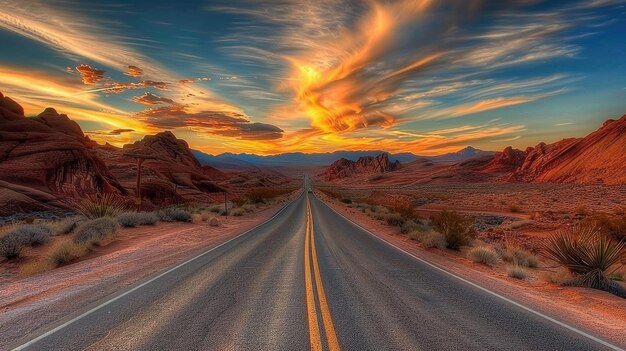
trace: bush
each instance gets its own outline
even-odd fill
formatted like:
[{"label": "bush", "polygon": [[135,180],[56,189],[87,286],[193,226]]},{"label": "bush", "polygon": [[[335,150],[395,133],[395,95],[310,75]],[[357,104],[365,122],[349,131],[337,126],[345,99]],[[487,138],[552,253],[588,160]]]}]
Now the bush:
[{"label": "bush", "polygon": [[117,231],[118,227],[117,221],[109,217],[104,217],[82,223],[75,231],[74,240],[75,243],[81,243],[87,245],[96,244],[115,235]]},{"label": "bush", "polygon": [[4,235],[0,240],[0,258],[7,260],[14,259],[21,257],[21,253],[25,245],[18,236],[14,235]]},{"label": "bush", "polygon": [[128,208],[126,201],[114,194],[107,193],[100,196],[90,196],[75,206],[75,211],[89,219],[93,219],[107,217],[114,217]]},{"label": "bush", "polygon": [[135,227],[139,225],[153,225],[157,223],[159,219],[153,212],[124,212],[117,216],[117,220],[119,224],[123,227]]},{"label": "bush", "polygon": [[52,234],[52,231],[49,226],[41,224],[34,225],[25,225],[17,227],[17,228],[5,235],[5,237],[12,236],[16,236],[17,240],[21,241],[24,246],[37,246],[42,245],[49,241]]},{"label": "bush", "polygon": [[257,207],[255,205],[247,204],[246,204],[241,207],[246,211],[244,212],[246,212],[250,213],[255,211]]},{"label": "bush", "polygon": [[49,257],[49,261],[55,266],[59,266],[67,264],[72,262],[82,257],[86,254],[88,250],[87,245],[80,243],[76,243],[72,241],[63,241],[54,248],[51,253]]},{"label": "bush", "polygon": [[427,231],[421,235],[420,241],[424,248],[437,248],[441,249],[446,248],[448,244],[446,240],[444,235],[438,232],[434,231]]},{"label": "bush", "polygon": [[224,214],[224,205],[222,204],[218,204],[211,206],[209,209],[209,211],[217,214],[222,215]]},{"label": "bush", "polygon": [[240,207],[236,207],[236,208],[231,209],[230,214],[233,216],[243,216],[245,214],[246,210]]},{"label": "bush", "polygon": [[406,234],[410,232],[417,231],[425,231],[426,229],[423,225],[412,220],[406,220],[401,226],[400,230],[402,234]]},{"label": "bush", "polygon": [[212,217],[209,221],[209,225],[214,227],[218,227],[220,224],[219,220],[215,217]]},{"label": "bush", "polygon": [[626,239],[626,216],[618,216],[598,215],[594,215],[583,220],[582,225],[585,226],[594,227],[598,229],[598,231],[611,237],[617,240],[622,240]]},{"label": "bush", "polygon": [[37,260],[23,264],[20,268],[21,273],[27,276],[33,275],[55,268],[48,260]]},{"label": "bush", "polygon": [[467,255],[473,262],[481,263],[492,267],[496,265],[499,261],[499,257],[497,253],[494,249],[484,246],[472,247],[468,252]]},{"label": "bush", "polygon": [[457,249],[465,245],[467,245],[478,235],[473,225],[473,220],[454,212],[443,211],[439,214],[432,217],[432,221],[435,228],[445,236],[448,248]]},{"label": "bush", "polygon": [[507,275],[512,278],[521,280],[525,280],[527,277],[527,273],[525,269],[522,266],[514,264],[515,265],[511,265],[507,266]]},{"label": "bush", "polygon": [[560,231],[551,236],[542,247],[546,256],[562,265],[575,275],[579,283],[584,286],[612,292],[615,288],[614,284],[608,277],[609,269],[618,263],[626,251],[626,241],[617,242],[605,235],[600,234],[598,230],[592,227],[579,226]]},{"label": "bush", "polygon": [[348,198],[343,198],[342,197],[341,202],[347,204],[352,204],[352,200]]},{"label": "bush", "polygon": [[71,216],[73,217],[68,217],[55,224],[55,234],[60,235],[64,235],[69,234],[75,230],[82,221],[84,221],[84,217],[80,216]]},{"label": "bush", "polygon": [[385,221],[388,225],[395,226],[400,226],[405,223],[405,220],[400,214],[396,213],[389,213],[391,214],[387,214],[383,217]]},{"label": "bush", "polygon": [[511,205],[510,207],[509,205],[509,211],[513,213],[517,213],[521,212],[521,208],[519,206],[515,205]]},{"label": "bush", "polygon": [[421,243],[423,247],[428,248],[433,248],[433,247],[441,249],[446,248],[447,244],[444,236],[440,233],[431,230],[429,231],[412,231],[408,233],[409,239],[417,241]]},{"label": "bush", "polygon": [[192,213],[182,209],[171,208],[159,211],[159,217],[162,221],[169,222],[192,222]]},{"label": "bush", "polygon": [[534,268],[538,267],[538,261],[537,257],[530,252],[524,249],[517,247],[511,247],[501,250],[500,253],[504,261],[511,262],[517,265],[525,267]]}]

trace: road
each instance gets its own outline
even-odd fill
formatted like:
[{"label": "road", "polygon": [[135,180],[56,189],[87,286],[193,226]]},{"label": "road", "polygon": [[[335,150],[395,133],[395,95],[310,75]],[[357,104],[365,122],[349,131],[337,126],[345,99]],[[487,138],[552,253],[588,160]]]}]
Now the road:
[{"label": "road", "polygon": [[566,327],[450,275],[387,244],[345,219],[311,194],[305,192],[269,221],[180,265],[136,285],[104,301],[98,302],[44,330],[16,342],[17,349],[46,350],[320,350],[605,350],[610,348],[589,336]]}]

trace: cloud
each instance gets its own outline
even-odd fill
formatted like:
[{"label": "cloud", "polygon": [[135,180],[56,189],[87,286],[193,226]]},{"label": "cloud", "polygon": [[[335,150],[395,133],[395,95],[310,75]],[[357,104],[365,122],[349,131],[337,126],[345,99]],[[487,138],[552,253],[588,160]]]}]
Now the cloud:
[{"label": "cloud", "polygon": [[132,98],[132,101],[143,105],[147,105],[168,104],[175,104],[175,102],[171,99],[163,97],[158,96],[148,92],[147,92],[143,94],[145,95],[137,96]]},{"label": "cloud", "polygon": [[164,82],[154,81],[147,80],[149,81],[133,82],[113,82],[105,84],[104,88],[96,90],[98,91],[102,91],[108,94],[114,94],[121,93],[128,90],[142,89],[144,88],[151,87],[160,90],[168,90],[168,83]]},{"label": "cloud", "polygon": [[256,122],[251,122],[248,117],[242,114],[226,111],[213,111],[187,112],[186,108],[182,106],[169,106],[150,109],[138,113],[136,116],[155,128],[164,129],[182,128],[185,127],[199,132],[237,138],[245,140],[274,140],[282,138],[283,134],[283,130],[273,125]]},{"label": "cloud", "polygon": [[86,64],[82,64],[78,66],[77,65],[76,70],[81,76],[83,83],[88,85],[92,85],[98,82],[104,78],[105,71],[91,67],[91,66]]},{"label": "cloud", "polygon": [[143,75],[143,70],[140,68],[136,66],[131,65],[127,67],[125,74],[125,75],[133,77],[139,77]]},{"label": "cloud", "polygon": [[108,131],[87,131],[84,133],[89,134],[101,135],[118,136],[127,133],[131,133],[135,131],[134,129],[120,128],[121,129],[116,129]]}]

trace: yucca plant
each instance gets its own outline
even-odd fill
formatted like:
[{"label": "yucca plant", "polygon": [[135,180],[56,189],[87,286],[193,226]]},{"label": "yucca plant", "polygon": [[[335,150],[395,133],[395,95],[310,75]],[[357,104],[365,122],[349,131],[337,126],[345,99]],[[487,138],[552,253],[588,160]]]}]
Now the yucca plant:
[{"label": "yucca plant", "polygon": [[560,231],[551,236],[543,246],[544,254],[549,258],[561,264],[578,277],[582,286],[614,292],[616,286],[608,276],[611,272],[611,268],[615,267],[626,252],[626,241],[622,240],[618,242],[605,235],[601,234],[597,228],[579,226]]},{"label": "yucca plant", "polygon": [[85,199],[74,206],[76,211],[80,214],[89,219],[93,219],[105,217],[114,217],[128,209],[127,202],[114,194],[107,193],[99,196],[95,195],[89,196]]}]

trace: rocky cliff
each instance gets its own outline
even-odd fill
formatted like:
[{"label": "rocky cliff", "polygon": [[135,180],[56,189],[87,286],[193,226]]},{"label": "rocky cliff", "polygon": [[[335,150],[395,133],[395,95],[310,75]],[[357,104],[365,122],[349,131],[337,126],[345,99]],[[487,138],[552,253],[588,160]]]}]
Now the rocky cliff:
[{"label": "rocky cliff", "polygon": [[355,175],[374,174],[378,174],[395,171],[401,168],[401,165],[399,161],[391,162],[388,157],[388,154],[384,153],[374,157],[370,156],[360,157],[357,161],[353,161],[343,158],[333,162],[324,172],[326,180],[331,180],[350,177]]}]

